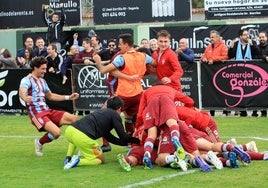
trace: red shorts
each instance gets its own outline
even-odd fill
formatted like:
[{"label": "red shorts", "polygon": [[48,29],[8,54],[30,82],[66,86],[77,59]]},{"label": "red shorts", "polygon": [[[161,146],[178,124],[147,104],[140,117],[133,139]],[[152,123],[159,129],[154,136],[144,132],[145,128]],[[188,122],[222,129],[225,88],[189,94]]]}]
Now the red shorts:
[{"label": "red shorts", "polygon": [[208,140],[210,142],[212,142],[210,138],[207,133],[194,128],[190,128],[190,130],[192,134],[195,139],[196,140],[200,138],[202,138]]},{"label": "red shorts", "polygon": [[[132,149],[128,152],[127,156],[131,156],[135,157],[138,161],[138,164],[141,165],[143,164],[144,148],[143,146],[137,146],[139,147],[130,148]],[[151,162],[154,163],[155,163],[155,159],[157,158],[157,153],[156,149],[153,149],[151,153]]]},{"label": "red shorts", "polygon": [[138,112],[139,105],[140,99],[142,94],[137,95],[132,97],[126,97],[118,96],[121,97],[123,99],[124,103],[124,105],[122,109],[122,112],[126,112],[127,115],[133,116],[137,114]]},{"label": "red shorts", "polygon": [[144,116],[146,117],[143,117],[144,121],[144,125],[145,129],[148,129],[154,126],[160,127],[161,125],[165,124],[168,119],[173,119],[178,120],[178,116],[175,104],[174,105],[174,100],[173,100],[168,96],[164,95],[160,95],[160,96],[153,97],[147,104],[146,113],[144,113]]},{"label": "red shorts", "polygon": [[211,129],[211,131],[215,138],[217,142],[220,142],[220,139],[217,126],[216,122],[211,118],[210,119],[210,120],[207,126]]},{"label": "red shorts", "polygon": [[60,121],[62,118],[64,113],[65,113],[64,111],[54,110],[47,110],[40,113],[34,115],[31,119],[32,124],[36,127],[39,132],[42,131],[44,131],[44,128],[43,128],[46,124],[47,122],[51,121],[59,127],[62,125],[60,125]]},{"label": "red shorts", "polygon": [[[184,122],[180,121],[179,120],[179,124],[180,138],[179,139],[183,147],[186,152],[191,153],[197,150],[198,150],[198,148],[196,142],[196,141],[187,125]],[[175,148],[171,140],[170,131],[168,127],[168,126],[164,125],[166,126],[162,126],[162,132],[161,130],[160,140],[159,144],[158,153],[174,153],[175,149]]]}]

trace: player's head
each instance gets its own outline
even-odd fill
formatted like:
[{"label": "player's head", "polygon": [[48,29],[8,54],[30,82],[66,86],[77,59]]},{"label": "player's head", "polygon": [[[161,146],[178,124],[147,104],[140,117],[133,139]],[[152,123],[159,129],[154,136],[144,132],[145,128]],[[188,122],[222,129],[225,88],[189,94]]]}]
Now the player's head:
[{"label": "player's head", "polygon": [[120,97],[116,96],[115,97],[109,98],[107,101],[107,108],[110,108],[114,110],[118,110],[119,108],[123,107],[124,103],[122,99]]},{"label": "player's head", "polygon": [[38,78],[41,77],[43,77],[46,72],[47,64],[47,60],[44,58],[46,57],[40,56],[36,57],[34,57],[31,62],[30,65],[32,69],[32,74]]}]

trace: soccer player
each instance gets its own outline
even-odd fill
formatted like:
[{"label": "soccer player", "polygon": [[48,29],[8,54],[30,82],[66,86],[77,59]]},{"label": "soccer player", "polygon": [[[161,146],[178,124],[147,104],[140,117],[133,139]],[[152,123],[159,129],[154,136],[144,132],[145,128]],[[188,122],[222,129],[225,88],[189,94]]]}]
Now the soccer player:
[{"label": "soccer player", "polygon": [[132,135],[134,131],[134,125],[133,118],[137,113],[140,99],[143,89],[141,84],[141,80],[145,73],[147,69],[147,65],[152,63],[153,59],[149,56],[143,53],[136,51],[133,46],[134,44],[133,36],[127,33],[119,35],[119,43],[118,47],[120,48],[120,54],[116,56],[112,62],[106,66],[102,65],[100,56],[96,54],[93,58],[96,63],[99,70],[103,74],[112,72],[114,73],[116,69],[127,75],[137,75],[138,79],[131,80],[113,75],[118,77],[118,84],[116,89],[115,94],[120,97],[124,100],[124,106],[122,110],[125,116],[125,129],[128,134]]},{"label": "soccer player", "polygon": [[[150,168],[151,164],[150,157],[151,159],[151,152],[153,149],[155,140],[157,139],[158,129],[166,133],[165,138],[169,137],[175,148],[175,152],[178,156],[177,158],[182,160],[185,156],[184,150],[180,142],[180,132],[183,127],[188,128],[185,123],[179,120],[176,109],[175,101],[181,101],[184,105],[189,107],[193,107],[194,102],[191,98],[176,90],[169,86],[163,85],[158,85],[147,89],[143,94],[140,101],[139,109],[137,117],[137,122],[143,121],[144,129],[148,131],[148,135],[145,141],[144,146],[144,150],[145,152],[143,160],[144,164]],[[199,152],[196,145],[188,146],[190,143],[195,143],[193,138],[193,141],[187,140],[189,141],[184,143],[189,148],[190,152],[188,153],[193,153],[196,160],[197,165],[204,171],[209,171],[211,170],[209,166],[205,164],[205,161],[199,156]],[[186,138],[187,131],[183,130],[182,136]],[[185,169],[187,167],[182,167],[184,171]]]},{"label": "soccer player", "polygon": [[19,91],[19,95],[21,99],[25,102],[27,111],[32,123],[36,128],[39,132],[43,131],[47,132],[39,139],[35,139],[35,152],[37,156],[43,156],[42,147],[43,145],[52,141],[56,139],[60,136],[61,132],[59,127],[62,125],[70,124],[78,119],[76,116],[67,112],[56,110],[50,109],[44,100],[47,99],[54,101],[74,100],[79,97],[79,93],[73,93],[70,95],[59,95],[51,92],[46,82],[43,78],[47,68],[47,60],[42,56],[33,58],[31,63],[32,73],[22,79],[20,84]]},{"label": "soccer player", "polygon": [[152,58],[155,60],[156,64],[156,73],[158,80],[160,83],[165,85],[170,86],[179,91],[182,91],[180,80],[183,74],[183,70],[178,59],[177,55],[170,47],[170,42],[171,36],[169,32],[165,30],[162,30],[157,33],[158,50],[153,51]]},{"label": "soccer player", "polygon": [[[123,104],[123,100],[119,97],[116,96],[108,99],[106,109],[101,109],[97,110],[92,113],[73,123],[67,128],[65,132],[65,136],[69,143],[64,169],[69,169],[74,167],[78,165],[98,165],[104,163],[104,158],[103,153],[97,141],[98,138],[103,137],[113,144],[124,146],[128,145],[130,143],[134,143],[138,144],[140,142],[138,138],[132,137],[125,132],[120,115]],[[82,154],[83,158],[81,158],[77,155],[73,155],[76,147]],[[115,137],[111,132],[112,129],[114,129],[118,136],[119,137]]]}]

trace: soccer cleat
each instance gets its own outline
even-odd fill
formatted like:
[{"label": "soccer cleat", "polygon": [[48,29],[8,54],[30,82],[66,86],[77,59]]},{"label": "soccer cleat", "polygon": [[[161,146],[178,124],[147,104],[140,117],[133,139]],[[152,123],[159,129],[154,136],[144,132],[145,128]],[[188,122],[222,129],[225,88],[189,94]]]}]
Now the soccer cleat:
[{"label": "soccer cleat", "polygon": [[43,146],[39,143],[39,139],[35,139],[34,142],[35,147],[35,151],[36,155],[40,157],[43,156],[42,147]]},{"label": "soccer cleat", "polygon": [[69,162],[65,165],[64,166],[64,170],[66,170],[77,166],[80,161],[80,159],[77,155],[73,155],[73,156],[70,162]]},{"label": "soccer cleat", "polygon": [[213,165],[214,165],[216,169],[222,169],[223,167],[223,165],[221,161],[216,155],[213,151],[209,151],[206,156],[207,161]]},{"label": "soccer cleat", "polygon": [[230,166],[233,168],[239,168],[239,164],[238,164],[236,159],[237,159],[236,153],[232,152],[229,152],[229,158]]},{"label": "soccer cleat", "polygon": [[176,154],[179,158],[183,160],[184,159],[186,155],[184,150],[181,144],[178,139],[172,138],[172,142],[175,147],[175,149],[177,154]]},{"label": "soccer cleat", "polygon": [[175,151],[174,154],[175,158],[174,162],[178,164],[177,165],[184,171],[187,171],[187,164],[184,160],[180,158],[177,151]]},{"label": "soccer cleat", "polygon": [[198,166],[201,170],[205,172],[209,172],[212,171],[212,168],[203,160],[201,156],[198,156],[194,158],[195,161]]},{"label": "soccer cleat", "polygon": [[122,154],[118,154],[117,157],[119,163],[123,170],[129,172],[131,171],[131,167],[129,163],[127,163],[127,162]]},{"label": "soccer cleat", "polygon": [[233,145],[237,145],[237,142],[235,138],[232,138],[225,143],[228,143]]},{"label": "soccer cleat", "polygon": [[258,151],[255,141],[251,141],[246,144],[247,150],[247,151],[254,152],[258,152]]},{"label": "soccer cleat", "polygon": [[149,152],[147,152],[149,151],[145,152],[143,159],[143,164],[145,165],[144,168],[145,169],[152,169],[153,167],[153,165],[151,161],[151,156]]},{"label": "soccer cleat", "polygon": [[105,145],[102,145],[101,148],[102,152],[108,152],[112,150],[111,145],[109,144]]},{"label": "soccer cleat", "polygon": [[250,158],[249,154],[240,149],[238,146],[234,146],[232,150],[237,156],[244,164],[249,164],[251,162],[251,158]]}]

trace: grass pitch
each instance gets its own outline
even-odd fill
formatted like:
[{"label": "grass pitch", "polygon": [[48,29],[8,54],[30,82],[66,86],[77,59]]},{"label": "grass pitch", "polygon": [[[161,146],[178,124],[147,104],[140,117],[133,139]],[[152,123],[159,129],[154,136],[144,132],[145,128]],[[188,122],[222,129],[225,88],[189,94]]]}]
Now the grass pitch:
[{"label": "grass pitch", "polygon": [[[64,137],[64,133],[65,127],[62,127],[62,136],[57,140],[44,146],[44,157],[39,157],[35,156],[34,149],[34,138],[40,137],[43,133],[38,133],[30,123],[28,116],[6,116],[0,115],[0,149],[1,153],[0,160],[0,187],[19,188],[29,187],[33,188],[46,187],[54,188],[77,187],[91,187],[95,188],[110,187],[166,187],[185,187],[183,188],[203,187],[267,187],[268,183],[267,173],[268,171],[268,161],[254,161],[248,166],[243,166],[240,162],[240,169],[235,169],[225,168],[221,170],[214,170],[208,173],[200,172],[197,168],[191,169],[187,173],[169,168],[161,168],[156,166],[151,170],[144,170],[142,166],[134,167],[131,172],[124,172],[120,167],[116,159],[117,153],[126,153],[127,149],[123,147],[112,145],[112,152],[105,153],[106,163],[102,165],[78,167],[68,170],[63,170],[63,163],[67,149],[68,144]],[[245,143],[255,139],[259,151],[268,151],[268,127],[267,118],[237,117],[215,117],[222,140],[225,141],[233,137],[237,138],[238,143]]]}]

